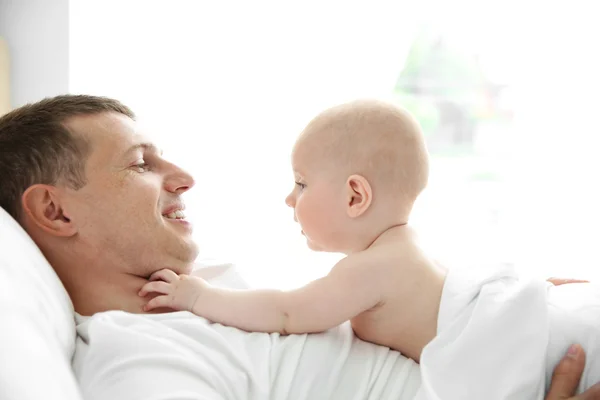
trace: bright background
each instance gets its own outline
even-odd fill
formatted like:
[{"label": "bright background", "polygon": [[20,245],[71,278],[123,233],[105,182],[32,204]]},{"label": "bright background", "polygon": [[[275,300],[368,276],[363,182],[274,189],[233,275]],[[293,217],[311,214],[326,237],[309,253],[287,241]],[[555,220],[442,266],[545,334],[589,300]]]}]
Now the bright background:
[{"label": "bright background", "polygon": [[[67,75],[69,92],[114,96],[132,107],[153,130],[167,157],[176,160],[194,175],[198,183],[185,200],[204,256],[235,261],[246,278],[255,286],[293,287],[326,273],[340,255],[310,253],[283,199],[294,184],[288,159],[293,142],[305,123],[326,106],[363,96],[377,96],[399,102],[417,115],[426,134],[432,158],[431,184],[418,204],[413,221],[434,254],[457,265],[502,261],[516,263],[524,272],[544,276],[600,278],[600,258],[596,249],[600,219],[599,144],[600,66],[597,39],[600,35],[592,1],[430,1],[234,1],[62,0],[68,13],[68,66],[59,70]],[[12,0],[0,0],[0,7]]]}]

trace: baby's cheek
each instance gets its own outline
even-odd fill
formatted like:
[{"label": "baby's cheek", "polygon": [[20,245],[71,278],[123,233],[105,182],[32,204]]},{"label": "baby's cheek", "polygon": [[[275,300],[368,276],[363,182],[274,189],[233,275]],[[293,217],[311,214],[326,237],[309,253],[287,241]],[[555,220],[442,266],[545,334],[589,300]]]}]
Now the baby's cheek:
[{"label": "baby's cheek", "polygon": [[297,219],[300,224],[303,224],[307,218],[307,217],[310,218],[309,211],[310,210],[307,210],[306,204],[303,200],[298,200],[296,204],[295,210],[295,214]]}]

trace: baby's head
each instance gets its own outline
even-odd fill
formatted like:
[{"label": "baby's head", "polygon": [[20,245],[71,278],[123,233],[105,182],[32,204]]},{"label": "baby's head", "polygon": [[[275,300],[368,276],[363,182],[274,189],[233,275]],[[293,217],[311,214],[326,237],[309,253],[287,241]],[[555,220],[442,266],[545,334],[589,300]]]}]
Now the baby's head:
[{"label": "baby's head", "polygon": [[429,167],[426,146],[418,123],[410,113],[392,104],[374,100],[359,100],[333,107],[322,112],[309,123],[299,137],[293,149],[292,162],[296,183],[294,189],[286,199],[286,204],[295,209],[295,218],[301,225],[310,247],[315,250],[349,253],[365,249],[382,233],[392,226],[406,224],[415,201],[427,184]]}]

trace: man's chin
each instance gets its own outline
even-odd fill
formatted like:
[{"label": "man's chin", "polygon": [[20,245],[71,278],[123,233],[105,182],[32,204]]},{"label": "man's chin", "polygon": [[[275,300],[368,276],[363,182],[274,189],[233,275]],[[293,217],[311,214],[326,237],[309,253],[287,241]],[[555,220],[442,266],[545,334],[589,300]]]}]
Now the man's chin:
[{"label": "man's chin", "polygon": [[194,262],[192,261],[190,262],[178,262],[173,264],[166,268],[173,270],[172,271],[179,275],[183,274],[185,275],[189,275],[192,273],[194,266]]},{"label": "man's chin", "polygon": [[194,265],[193,263],[188,263],[180,268],[180,271],[177,271],[178,274],[190,275],[192,273]]},{"label": "man's chin", "polygon": [[188,241],[189,248],[188,246],[189,251],[185,260],[187,261],[188,267],[190,268],[190,272],[193,267],[193,265],[199,254],[199,247],[197,243],[190,237]]},{"label": "man's chin", "polygon": [[173,270],[178,274],[189,274],[193,271],[194,263],[199,254],[199,247],[192,237],[188,237],[183,239],[182,248],[180,248],[176,255],[177,261],[177,266]]}]

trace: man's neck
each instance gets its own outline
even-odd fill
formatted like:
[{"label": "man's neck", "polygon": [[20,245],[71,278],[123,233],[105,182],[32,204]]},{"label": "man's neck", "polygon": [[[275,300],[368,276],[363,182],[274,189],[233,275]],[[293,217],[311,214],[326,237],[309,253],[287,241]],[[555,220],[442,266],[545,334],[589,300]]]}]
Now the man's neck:
[{"label": "man's neck", "polygon": [[[119,310],[134,313],[144,313],[143,306],[155,295],[151,294],[141,298],[138,294],[143,285],[148,282],[148,278],[129,273],[119,269],[114,261],[96,258],[92,259],[71,256],[67,259],[60,256],[69,252],[51,252],[44,252],[65,287],[73,303],[76,312],[84,316],[90,316],[99,312],[114,310]],[[153,312],[163,312],[171,310],[156,310]]]},{"label": "man's neck", "polygon": [[149,298],[143,298],[138,295],[139,291],[148,280],[141,277],[125,273],[120,273],[109,271],[100,274],[83,273],[79,274],[72,274],[65,277],[66,274],[59,274],[74,305],[75,311],[82,315],[89,316],[99,312],[114,310],[119,310],[134,313],[144,313],[142,308]]}]

